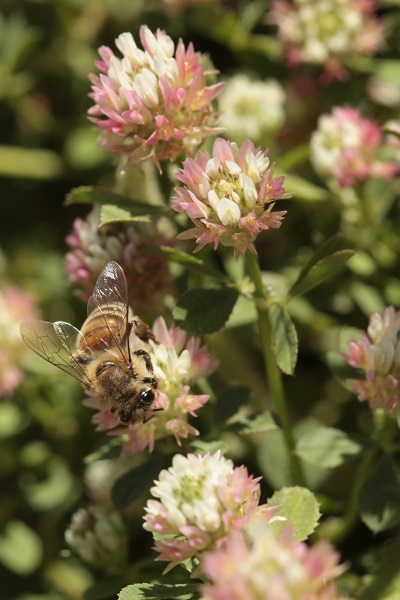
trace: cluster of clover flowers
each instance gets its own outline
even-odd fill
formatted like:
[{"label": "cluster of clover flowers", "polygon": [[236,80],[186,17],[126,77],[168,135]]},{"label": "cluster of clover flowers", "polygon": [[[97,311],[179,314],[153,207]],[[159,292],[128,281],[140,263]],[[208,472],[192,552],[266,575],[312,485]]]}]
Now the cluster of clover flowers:
[{"label": "cluster of clover flowers", "polygon": [[[100,145],[108,153],[121,157],[127,166],[151,159],[160,170],[162,160],[176,161],[181,154],[186,157],[176,178],[183,185],[176,187],[171,207],[190,218],[194,227],[179,235],[179,239],[194,239],[198,250],[208,244],[232,247],[236,259],[247,252],[256,253],[254,242],[260,232],[280,227],[286,211],[274,211],[275,202],[286,197],[283,177],[274,177],[274,167],[267,153],[247,139],[237,144],[218,137],[210,153],[204,151],[194,154],[207,137],[221,132],[216,125],[218,116],[212,104],[223,84],[207,85],[207,77],[214,73],[203,70],[203,60],[190,43],[187,50],[181,40],[176,47],[170,37],[159,29],[154,35],[145,25],[140,28],[141,49],[129,33],[120,34],[115,43],[123,58],[119,58],[107,47],[100,48],[99,75],[91,75],[93,107],[89,111],[90,119],[101,128]],[[268,587],[271,598],[295,598],[336,599],[341,596],[334,580],[342,571],[337,553],[324,541],[312,547],[293,541],[289,528],[278,538],[269,524],[277,518],[275,509],[259,503],[259,481],[219,453],[212,455],[176,455],[170,468],[161,472],[151,491],[154,498],[147,503],[144,528],[154,534],[158,559],[169,562],[167,569],[190,559],[196,562],[198,572],[210,581],[201,589],[205,599],[260,598]],[[162,408],[150,421],[122,427],[116,417],[90,397],[85,403],[97,410],[93,420],[99,429],[127,436],[121,450],[126,456],[153,447],[156,441],[172,434],[177,442],[198,432],[187,420],[210,399],[207,395],[191,393],[191,385],[214,370],[218,364],[196,337],[187,340],[184,332],[160,318],[154,324],[150,353],[160,388],[155,407]],[[94,210],[86,221],[78,220],[68,240],[67,270],[82,298],[87,296],[100,270],[110,260],[117,260],[125,270],[132,294],[132,305],[157,309],[164,294],[174,292],[165,261],[145,251],[148,244],[174,243],[157,229],[157,224],[119,224],[98,229],[98,215]],[[320,176],[334,178],[341,188],[375,175],[393,177],[398,169],[391,163],[378,161],[377,154],[383,136],[377,123],[363,118],[355,109],[336,107],[331,114],[322,116],[311,142],[311,161]],[[396,413],[394,401],[388,390],[397,388],[396,368],[400,358],[396,345],[398,316],[389,308],[387,316],[375,317],[369,340],[353,344],[347,360],[366,373],[366,384],[353,383],[361,397]],[[116,566],[108,558],[112,553],[119,566],[126,560],[126,543],[122,518],[115,512],[105,525],[110,512],[95,508],[77,512],[66,535],[68,543],[86,560],[96,566]],[[366,23],[374,25],[360,3],[360,32]],[[141,290],[141,299],[135,298],[135,290]],[[348,50],[342,39],[343,53]]]}]

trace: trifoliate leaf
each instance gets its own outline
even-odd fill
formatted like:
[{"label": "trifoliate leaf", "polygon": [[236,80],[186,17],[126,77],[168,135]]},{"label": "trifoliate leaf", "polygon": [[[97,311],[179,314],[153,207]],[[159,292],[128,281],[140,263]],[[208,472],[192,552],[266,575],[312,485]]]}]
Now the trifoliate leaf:
[{"label": "trifoliate leaf", "polygon": [[292,321],[287,311],[283,305],[279,304],[272,304],[268,310],[268,315],[272,331],[272,346],[277,364],[281,371],[287,374],[293,374],[297,359],[298,343],[296,330]]},{"label": "trifoliate leaf", "polygon": [[215,332],[221,329],[228,319],[238,298],[238,292],[233,288],[225,287],[217,289],[210,289],[198,288],[190,290],[181,296],[177,304],[178,309],[180,309],[175,318],[179,326],[184,329],[199,334],[207,334]]},{"label": "trifoliate leaf", "polygon": [[306,488],[296,486],[294,487],[286,487],[276,492],[268,501],[269,505],[282,507],[277,516],[284,517],[287,521],[276,521],[270,525],[279,533],[285,525],[289,525],[292,531],[294,538],[297,542],[307,539],[315,529],[321,516],[317,499],[311,491]]},{"label": "trifoliate leaf", "polygon": [[118,600],[171,600],[175,599],[184,600],[189,600],[195,597],[198,590],[198,585],[194,584],[171,584],[149,583],[128,585],[122,589],[118,596]]},{"label": "trifoliate leaf", "polygon": [[365,447],[365,443],[353,439],[344,432],[334,428],[321,426],[316,428],[299,438],[296,447],[296,454],[303,460],[312,464],[325,468],[334,468],[339,466],[350,460],[355,458],[361,454]]},{"label": "trifoliate leaf", "polygon": [[135,222],[149,222],[151,219],[150,214],[134,216],[130,211],[117,206],[112,204],[105,204],[101,206],[100,219],[100,226],[107,225],[112,223]]},{"label": "trifoliate leaf", "polygon": [[390,456],[384,455],[378,462],[360,487],[358,495],[358,502],[361,518],[366,525],[375,533],[379,532],[394,526],[400,522],[400,481],[395,464]]}]

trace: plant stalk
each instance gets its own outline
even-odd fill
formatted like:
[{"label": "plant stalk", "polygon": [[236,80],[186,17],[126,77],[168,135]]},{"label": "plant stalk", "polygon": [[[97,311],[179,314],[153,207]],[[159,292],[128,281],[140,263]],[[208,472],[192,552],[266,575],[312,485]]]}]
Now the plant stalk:
[{"label": "plant stalk", "polygon": [[269,319],[267,302],[269,298],[268,293],[263,284],[261,273],[257,257],[248,251],[246,254],[246,261],[247,271],[255,287],[256,297],[259,301],[257,305],[258,322],[264,360],[264,364],[267,380],[272,398],[274,408],[280,420],[286,446],[288,452],[291,471],[294,483],[302,486],[306,485],[302,467],[299,459],[295,452],[295,442],[285,396],[281,373],[276,362],[272,347],[272,331]]}]

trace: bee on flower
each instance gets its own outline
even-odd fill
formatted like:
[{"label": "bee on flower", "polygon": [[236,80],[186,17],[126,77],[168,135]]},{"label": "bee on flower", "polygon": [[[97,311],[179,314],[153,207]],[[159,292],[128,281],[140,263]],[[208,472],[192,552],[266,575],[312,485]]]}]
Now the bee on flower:
[{"label": "bee on flower", "polygon": [[152,332],[156,341],[149,340],[149,354],[158,384],[158,390],[154,405],[156,412],[153,417],[145,422],[132,423],[127,427],[120,427],[121,424],[117,417],[113,414],[94,397],[88,397],[83,403],[97,411],[92,420],[99,430],[108,431],[110,435],[124,434],[127,438],[122,445],[123,455],[134,454],[143,450],[147,447],[152,451],[157,440],[173,435],[178,445],[181,439],[198,435],[198,430],[188,422],[188,415],[196,417],[197,411],[210,399],[208,394],[194,394],[190,386],[200,377],[210,375],[216,368],[218,363],[209,353],[206,346],[201,346],[199,338],[186,339],[186,332],[174,326],[168,328],[163,318],[159,317],[153,325]]},{"label": "bee on flower", "polygon": [[191,42],[186,49],[181,39],[176,47],[172,39],[159,28],[154,35],[147,26],[142,25],[139,34],[143,50],[138,45],[130,32],[121,33],[115,43],[123,58],[116,57],[112,49],[104,46],[99,49],[101,59],[95,63],[101,75],[91,74],[92,91],[89,95],[95,103],[88,111],[90,119],[103,130],[99,139],[99,146],[107,153],[126,157],[127,163],[136,164],[151,158],[160,170],[160,161],[173,161],[181,154],[192,154],[202,143],[205,138],[219,131],[215,126],[217,116],[211,103],[222,88],[222,82],[207,86],[206,77],[214,70],[206,71],[202,66],[203,57],[195,51]]},{"label": "bee on flower", "polygon": [[218,138],[214,143],[211,157],[207,152],[200,151],[196,159],[188,158],[183,162],[183,167],[177,175],[178,180],[183,183],[183,187],[175,187],[176,196],[172,198],[172,206],[177,212],[184,213],[191,219],[195,227],[178,235],[180,239],[195,239],[198,251],[208,244],[212,244],[215,251],[220,243],[226,246],[233,246],[235,258],[249,251],[256,253],[253,243],[260,231],[279,228],[286,211],[273,211],[275,200],[289,197],[283,188],[284,176],[273,178],[273,169],[266,151],[256,148],[250,140],[245,140],[239,148],[234,142]]}]

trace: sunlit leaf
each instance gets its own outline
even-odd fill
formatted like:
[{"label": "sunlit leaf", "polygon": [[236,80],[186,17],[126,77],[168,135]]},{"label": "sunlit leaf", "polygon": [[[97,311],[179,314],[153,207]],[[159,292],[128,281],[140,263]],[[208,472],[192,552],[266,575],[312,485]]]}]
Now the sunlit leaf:
[{"label": "sunlit leaf", "polygon": [[60,156],[49,150],[8,146],[0,146],[0,175],[10,177],[16,177],[36,179],[43,179],[45,180],[58,178],[64,173],[65,169],[63,162]]},{"label": "sunlit leaf", "polygon": [[296,486],[292,487],[285,487],[276,492],[268,501],[269,505],[281,507],[278,514],[280,517],[284,517],[287,521],[277,521],[270,526],[280,532],[285,525],[289,525],[296,541],[302,541],[308,538],[315,529],[318,523],[320,516],[319,504],[316,498],[312,492],[306,488]]},{"label": "sunlit leaf", "polygon": [[296,447],[296,454],[305,461],[319,466],[325,468],[335,468],[348,461],[355,458],[361,454],[365,447],[364,443],[354,440],[343,431],[330,427],[321,427],[312,430],[299,438]]},{"label": "sunlit leaf", "polygon": [[140,215],[136,216],[132,215],[130,211],[117,206],[112,204],[104,204],[101,206],[100,221],[100,225],[103,226],[111,223],[130,222],[148,222],[152,219],[150,215]]},{"label": "sunlit leaf", "polygon": [[188,600],[194,597],[198,589],[198,585],[194,584],[175,584],[147,583],[128,585],[120,591],[118,596],[118,600],[171,600],[175,599]]}]

